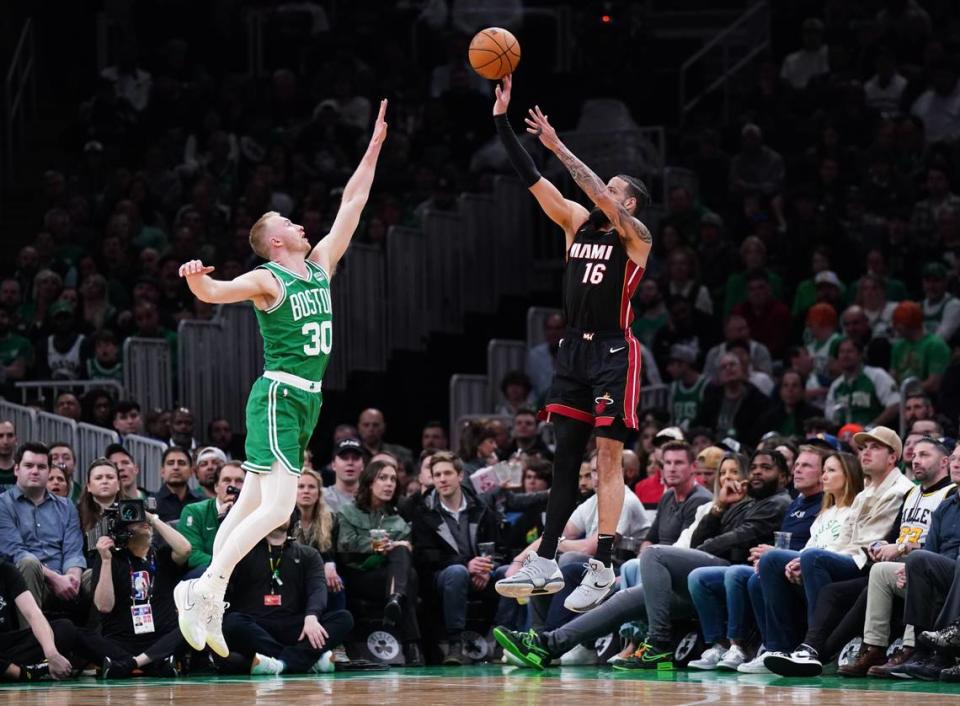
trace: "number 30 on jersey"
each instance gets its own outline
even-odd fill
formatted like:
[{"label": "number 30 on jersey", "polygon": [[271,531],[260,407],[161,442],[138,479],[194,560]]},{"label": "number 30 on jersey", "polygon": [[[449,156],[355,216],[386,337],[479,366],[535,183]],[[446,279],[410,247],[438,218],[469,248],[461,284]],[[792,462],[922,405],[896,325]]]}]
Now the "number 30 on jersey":
[{"label": "number 30 on jersey", "polygon": [[309,356],[316,356],[321,354],[329,355],[332,349],[332,321],[324,321],[320,323],[312,322],[305,323],[301,330],[302,334],[310,337],[310,342],[303,346],[304,353]]}]

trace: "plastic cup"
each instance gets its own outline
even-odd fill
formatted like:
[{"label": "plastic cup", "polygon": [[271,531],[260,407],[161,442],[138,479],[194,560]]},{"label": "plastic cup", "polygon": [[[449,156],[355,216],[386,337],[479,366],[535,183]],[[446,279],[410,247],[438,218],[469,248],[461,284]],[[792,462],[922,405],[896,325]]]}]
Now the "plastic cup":
[{"label": "plastic cup", "polygon": [[792,532],[785,532],[779,531],[774,533],[774,547],[778,549],[789,549],[792,536]]},{"label": "plastic cup", "polygon": [[479,554],[484,557],[492,557],[495,551],[495,542],[482,542],[477,545]]},{"label": "plastic cup", "polygon": [[374,552],[384,552],[389,539],[389,531],[382,529],[371,529],[370,532],[371,543]]}]

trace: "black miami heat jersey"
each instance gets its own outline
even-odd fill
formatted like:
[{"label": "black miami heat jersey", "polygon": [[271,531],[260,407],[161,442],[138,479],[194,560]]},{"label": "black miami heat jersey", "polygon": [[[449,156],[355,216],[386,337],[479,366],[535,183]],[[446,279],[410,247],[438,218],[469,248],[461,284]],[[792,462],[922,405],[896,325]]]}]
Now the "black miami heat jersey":
[{"label": "black miami heat jersey", "polygon": [[645,270],[630,259],[615,230],[597,230],[588,219],[577,231],[567,256],[563,279],[563,295],[564,313],[567,326],[575,330],[593,332],[624,330],[629,328],[634,316],[630,303]]}]

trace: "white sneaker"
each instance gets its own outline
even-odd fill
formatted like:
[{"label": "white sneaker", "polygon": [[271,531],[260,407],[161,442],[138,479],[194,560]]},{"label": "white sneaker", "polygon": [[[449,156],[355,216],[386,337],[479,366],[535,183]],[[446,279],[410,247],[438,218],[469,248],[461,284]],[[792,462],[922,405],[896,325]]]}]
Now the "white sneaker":
[{"label": "white sneaker", "polygon": [[723,655],[717,665],[718,669],[724,669],[732,671],[737,671],[740,665],[747,661],[747,657],[742,648],[736,645],[732,645]]},{"label": "white sneaker", "polygon": [[192,579],[179,582],[174,589],[173,595],[178,614],[178,624],[183,637],[195,651],[204,651],[206,644],[207,625],[211,608],[209,599],[197,589],[198,579]]},{"label": "white sneaker", "polygon": [[712,670],[716,669],[721,659],[727,651],[722,645],[715,644],[702,653],[700,659],[691,661],[686,665],[690,668],[702,670]]},{"label": "white sneaker", "polygon": [[329,650],[324,652],[316,662],[312,666],[310,670],[313,673],[330,673],[335,671],[335,665],[332,651]]},{"label": "white sneaker", "polygon": [[524,598],[534,595],[543,595],[555,593],[561,590],[565,584],[559,566],[555,560],[543,558],[533,552],[526,557],[520,570],[510,577],[499,580],[495,586],[497,593],[503,596],[511,598]]},{"label": "white sneaker", "polygon": [[560,666],[574,666],[597,665],[600,660],[595,650],[587,648],[581,644],[579,644],[561,656],[560,661]]},{"label": "white sneaker", "polygon": [[222,625],[224,613],[229,604],[221,600],[211,599],[210,604],[209,619],[206,624],[205,639],[205,643],[216,654],[223,658],[227,658],[230,652],[222,632]]},{"label": "white sneaker", "polygon": [[776,674],[789,677],[812,677],[822,675],[823,667],[817,655],[804,644],[789,654],[779,653],[768,656],[765,660],[766,667]]},{"label": "white sneaker", "polygon": [[601,603],[612,590],[616,579],[615,573],[611,567],[607,567],[595,559],[590,559],[586,566],[587,572],[580,584],[564,601],[564,608],[573,612],[580,613],[587,612]]},{"label": "white sneaker", "polygon": [[279,676],[285,670],[286,666],[283,661],[257,653],[254,657],[251,667],[250,675],[268,675]]},{"label": "white sneaker", "polygon": [[764,658],[769,654],[761,647],[754,659],[744,662],[737,667],[738,673],[753,674],[771,674],[770,670],[764,665]]}]

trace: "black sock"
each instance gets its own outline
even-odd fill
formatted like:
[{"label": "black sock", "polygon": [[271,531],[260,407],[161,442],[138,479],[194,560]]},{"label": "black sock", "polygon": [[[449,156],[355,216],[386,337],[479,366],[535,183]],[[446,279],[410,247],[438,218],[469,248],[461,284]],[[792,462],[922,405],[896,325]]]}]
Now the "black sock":
[{"label": "black sock", "polygon": [[544,530],[537,553],[541,557],[554,560],[557,550],[557,545],[561,534],[576,504],[578,495],[579,473],[587,443],[592,429],[588,424],[555,414],[553,418],[557,442],[552,484],[548,499],[547,514]]},{"label": "black sock", "polygon": [[598,540],[597,549],[593,558],[601,563],[610,568],[613,548],[614,535],[604,534],[598,534]]}]

